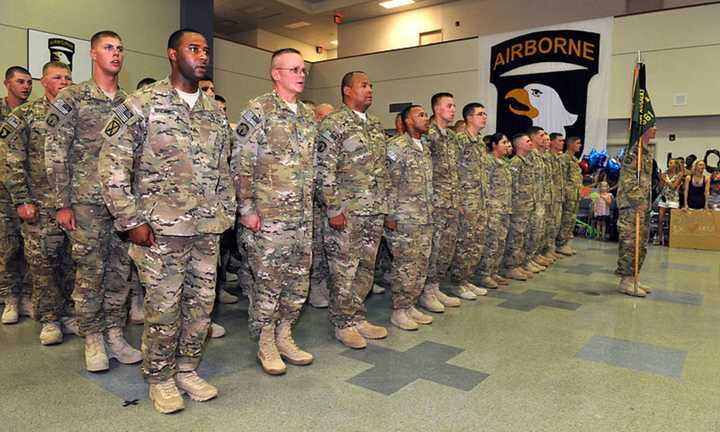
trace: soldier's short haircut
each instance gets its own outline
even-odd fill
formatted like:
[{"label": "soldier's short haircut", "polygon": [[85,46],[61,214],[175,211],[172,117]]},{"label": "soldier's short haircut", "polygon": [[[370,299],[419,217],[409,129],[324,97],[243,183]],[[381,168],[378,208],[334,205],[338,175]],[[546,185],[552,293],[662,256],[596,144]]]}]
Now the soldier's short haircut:
[{"label": "soldier's short haircut", "polygon": [[121,41],[122,41],[122,39],[116,32],[109,30],[104,30],[97,32],[92,36],[90,41],[92,49],[93,48],[94,48],[101,38],[107,37],[111,38],[115,38]]},{"label": "soldier's short haircut", "polygon": [[452,94],[448,92],[441,92],[434,94],[431,98],[431,105],[433,113],[435,112],[435,107],[439,102],[441,99],[445,97],[454,98],[453,94]]},{"label": "soldier's short haircut", "polygon": [[168,40],[167,49],[173,49],[177,50],[181,40],[184,35],[188,33],[193,33],[202,35],[201,32],[192,28],[182,28],[175,31],[169,36]]},{"label": "soldier's short haircut", "polygon": [[527,137],[529,136],[525,133],[524,133],[520,132],[522,133],[517,133],[513,135],[512,140],[513,147],[517,148],[517,144],[523,137]]},{"label": "soldier's short haircut", "polygon": [[550,140],[555,140],[555,139],[563,137],[563,135],[562,133],[552,132],[554,133],[550,133],[549,136]]},{"label": "soldier's short haircut", "polygon": [[19,66],[11,66],[6,70],[5,75],[5,79],[7,80],[11,79],[17,72],[19,74],[30,75],[30,73],[26,68]]},{"label": "soldier's short haircut", "polygon": [[217,101],[222,103],[226,103],[226,99],[223,96],[219,95],[216,94],[214,98]]},{"label": "soldier's short haircut", "polygon": [[564,152],[565,151],[572,145],[576,142],[580,140],[581,140],[581,138],[576,136],[571,136],[565,140],[564,148]]},{"label": "soldier's short haircut", "polygon": [[60,68],[68,71],[72,71],[69,65],[63,62],[57,61],[51,61],[44,64],[42,70],[42,75],[44,76],[50,68]]},{"label": "soldier's short haircut", "polygon": [[146,77],[141,80],[137,83],[136,89],[138,90],[144,87],[152,84],[156,82],[156,79],[150,77]]},{"label": "soldier's short haircut", "polygon": [[402,121],[406,128],[407,128],[407,121],[409,117],[409,115],[412,109],[417,107],[422,109],[422,105],[412,104],[402,110],[400,114]]},{"label": "soldier's short haircut", "polygon": [[497,133],[490,135],[489,134],[489,139],[486,135],[487,141],[485,142],[488,152],[492,152],[493,148],[493,146],[499,144],[500,142],[505,136],[503,133],[497,132]]},{"label": "soldier's short haircut", "polygon": [[476,102],[472,102],[467,104],[463,107],[462,114],[462,115],[466,122],[468,118],[471,114],[473,114],[476,108],[486,108],[481,104]]},{"label": "soldier's short haircut", "polygon": [[301,52],[298,50],[294,48],[288,48],[290,47],[286,48],[279,49],[273,52],[271,58],[271,66],[272,66],[276,58],[283,55],[288,54],[296,54],[302,56]]},{"label": "soldier's short haircut", "polygon": [[344,100],[345,97],[344,92],[344,88],[347,87],[352,87],[352,83],[353,77],[357,74],[367,74],[363,71],[356,70],[358,71],[355,71],[348,72],[342,77],[341,84],[341,100]]},{"label": "soldier's short haircut", "polygon": [[540,127],[536,126],[531,126],[527,131],[527,135],[531,137],[533,136],[541,133],[544,132],[544,129]]}]

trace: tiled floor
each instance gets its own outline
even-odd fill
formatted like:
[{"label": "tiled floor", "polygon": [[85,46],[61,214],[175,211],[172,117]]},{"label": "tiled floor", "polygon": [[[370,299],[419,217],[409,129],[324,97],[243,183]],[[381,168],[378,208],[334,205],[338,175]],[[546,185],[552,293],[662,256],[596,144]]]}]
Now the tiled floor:
[{"label": "tiled floor", "polygon": [[[70,336],[62,346],[42,347],[37,341],[39,325],[26,319],[17,325],[0,327],[0,431],[225,431],[249,430],[272,431],[652,431],[720,431],[720,331],[720,253],[651,247],[642,280],[656,289],[648,299],[632,298],[616,293],[614,244],[577,240],[579,255],[562,261],[530,282],[516,282],[492,295],[435,316],[435,323],[412,333],[391,328],[389,339],[375,342],[365,351],[351,351],[335,341],[325,312],[307,308],[294,335],[299,344],[316,355],[316,363],[307,367],[290,367],[287,375],[273,378],[262,373],[255,361],[255,344],[248,338],[246,302],[222,308],[219,320],[230,332],[225,338],[210,341],[201,372],[222,391],[218,399],[206,403],[186,402],[186,410],[170,417],[155,413],[147,399],[147,389],[137,368],[113,363],[111,372],[89,375],[82,367],[82,340]],[[368,299],[371,320],[389,325],[389,293]],[[132,327],[130,340],[138,347],[141,326]]]}]

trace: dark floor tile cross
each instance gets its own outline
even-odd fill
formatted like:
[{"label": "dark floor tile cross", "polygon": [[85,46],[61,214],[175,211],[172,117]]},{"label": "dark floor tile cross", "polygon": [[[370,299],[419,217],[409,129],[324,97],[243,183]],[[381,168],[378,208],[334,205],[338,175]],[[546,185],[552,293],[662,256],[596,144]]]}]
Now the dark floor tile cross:
[{"label": "dark floor tile cross", "polygon": [[342,352],[343,356],[374,365],[373,367],[349,379],[349,383],[389,396],[419,379],[424,379],[439,384],[465,391],[471,390],[490,375],[485,373],[453,365],[446,362],[465,350],[455,347],[426,341],[404,352],[397,351],[376,345],[370,345],[364,350],[349,350]]},{"label": "dark floor tile cross", "polygon": [[565,273],[575,274],[582,275],[589,275],[595,273],[612,273],[612,270],[605,266],[594,264],[584,263],[580,265],[575,265],[568,267]]},{"label": "dark floor tile cross", "polygon": [[517,310],[526,312],[531,311],[540,306],[569,310],[577,310],[582,304],[554,299],[555,293],[537,290],[528,290],[520,294],[504,291],[498,291],[494,290],[489,292],[489,296],[504,299],[506,300],[496,306],[500,307]]}]

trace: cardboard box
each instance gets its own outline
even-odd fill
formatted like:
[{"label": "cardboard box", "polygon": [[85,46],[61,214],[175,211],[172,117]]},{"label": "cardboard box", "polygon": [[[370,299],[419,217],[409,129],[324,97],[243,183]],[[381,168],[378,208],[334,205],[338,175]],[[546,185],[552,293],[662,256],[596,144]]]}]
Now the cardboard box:
[{"label": "cardboard box", "polygon": [[673,209],[671,215],[670,238],[670,247],[680,248],[720,251],[720,211],[706,210],[693,210]]}]

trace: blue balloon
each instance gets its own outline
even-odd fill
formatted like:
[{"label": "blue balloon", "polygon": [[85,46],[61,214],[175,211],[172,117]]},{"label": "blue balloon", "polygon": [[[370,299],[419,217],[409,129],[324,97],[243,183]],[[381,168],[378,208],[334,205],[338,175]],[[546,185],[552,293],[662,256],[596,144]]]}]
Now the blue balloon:
[{"label": "blue balloon", "polygon": [[617,151],[616,155],[616,159],[621,161],[624,155],[625,149],[626,148],[622,147]]},{"label": "blue balloon", "polygon": [[617,159],[613,158],[607,162],[606,173],[607,179],[614,182],[618,180],[621,166]]},{"label": "blue balloon", "polygon": [[609,154],[606,148],[603,151],[599,153],[600,155],[600,159],[599,166],[604,166],[605,164],[609,159]]},{"label": "blue balloon", "polygon": [[589,165],[589,169],[590,173],[594,173],[601,165],[600,166],[600,161],[602,156],[597,150],[593,148],[587,156],[588,161]]}]

